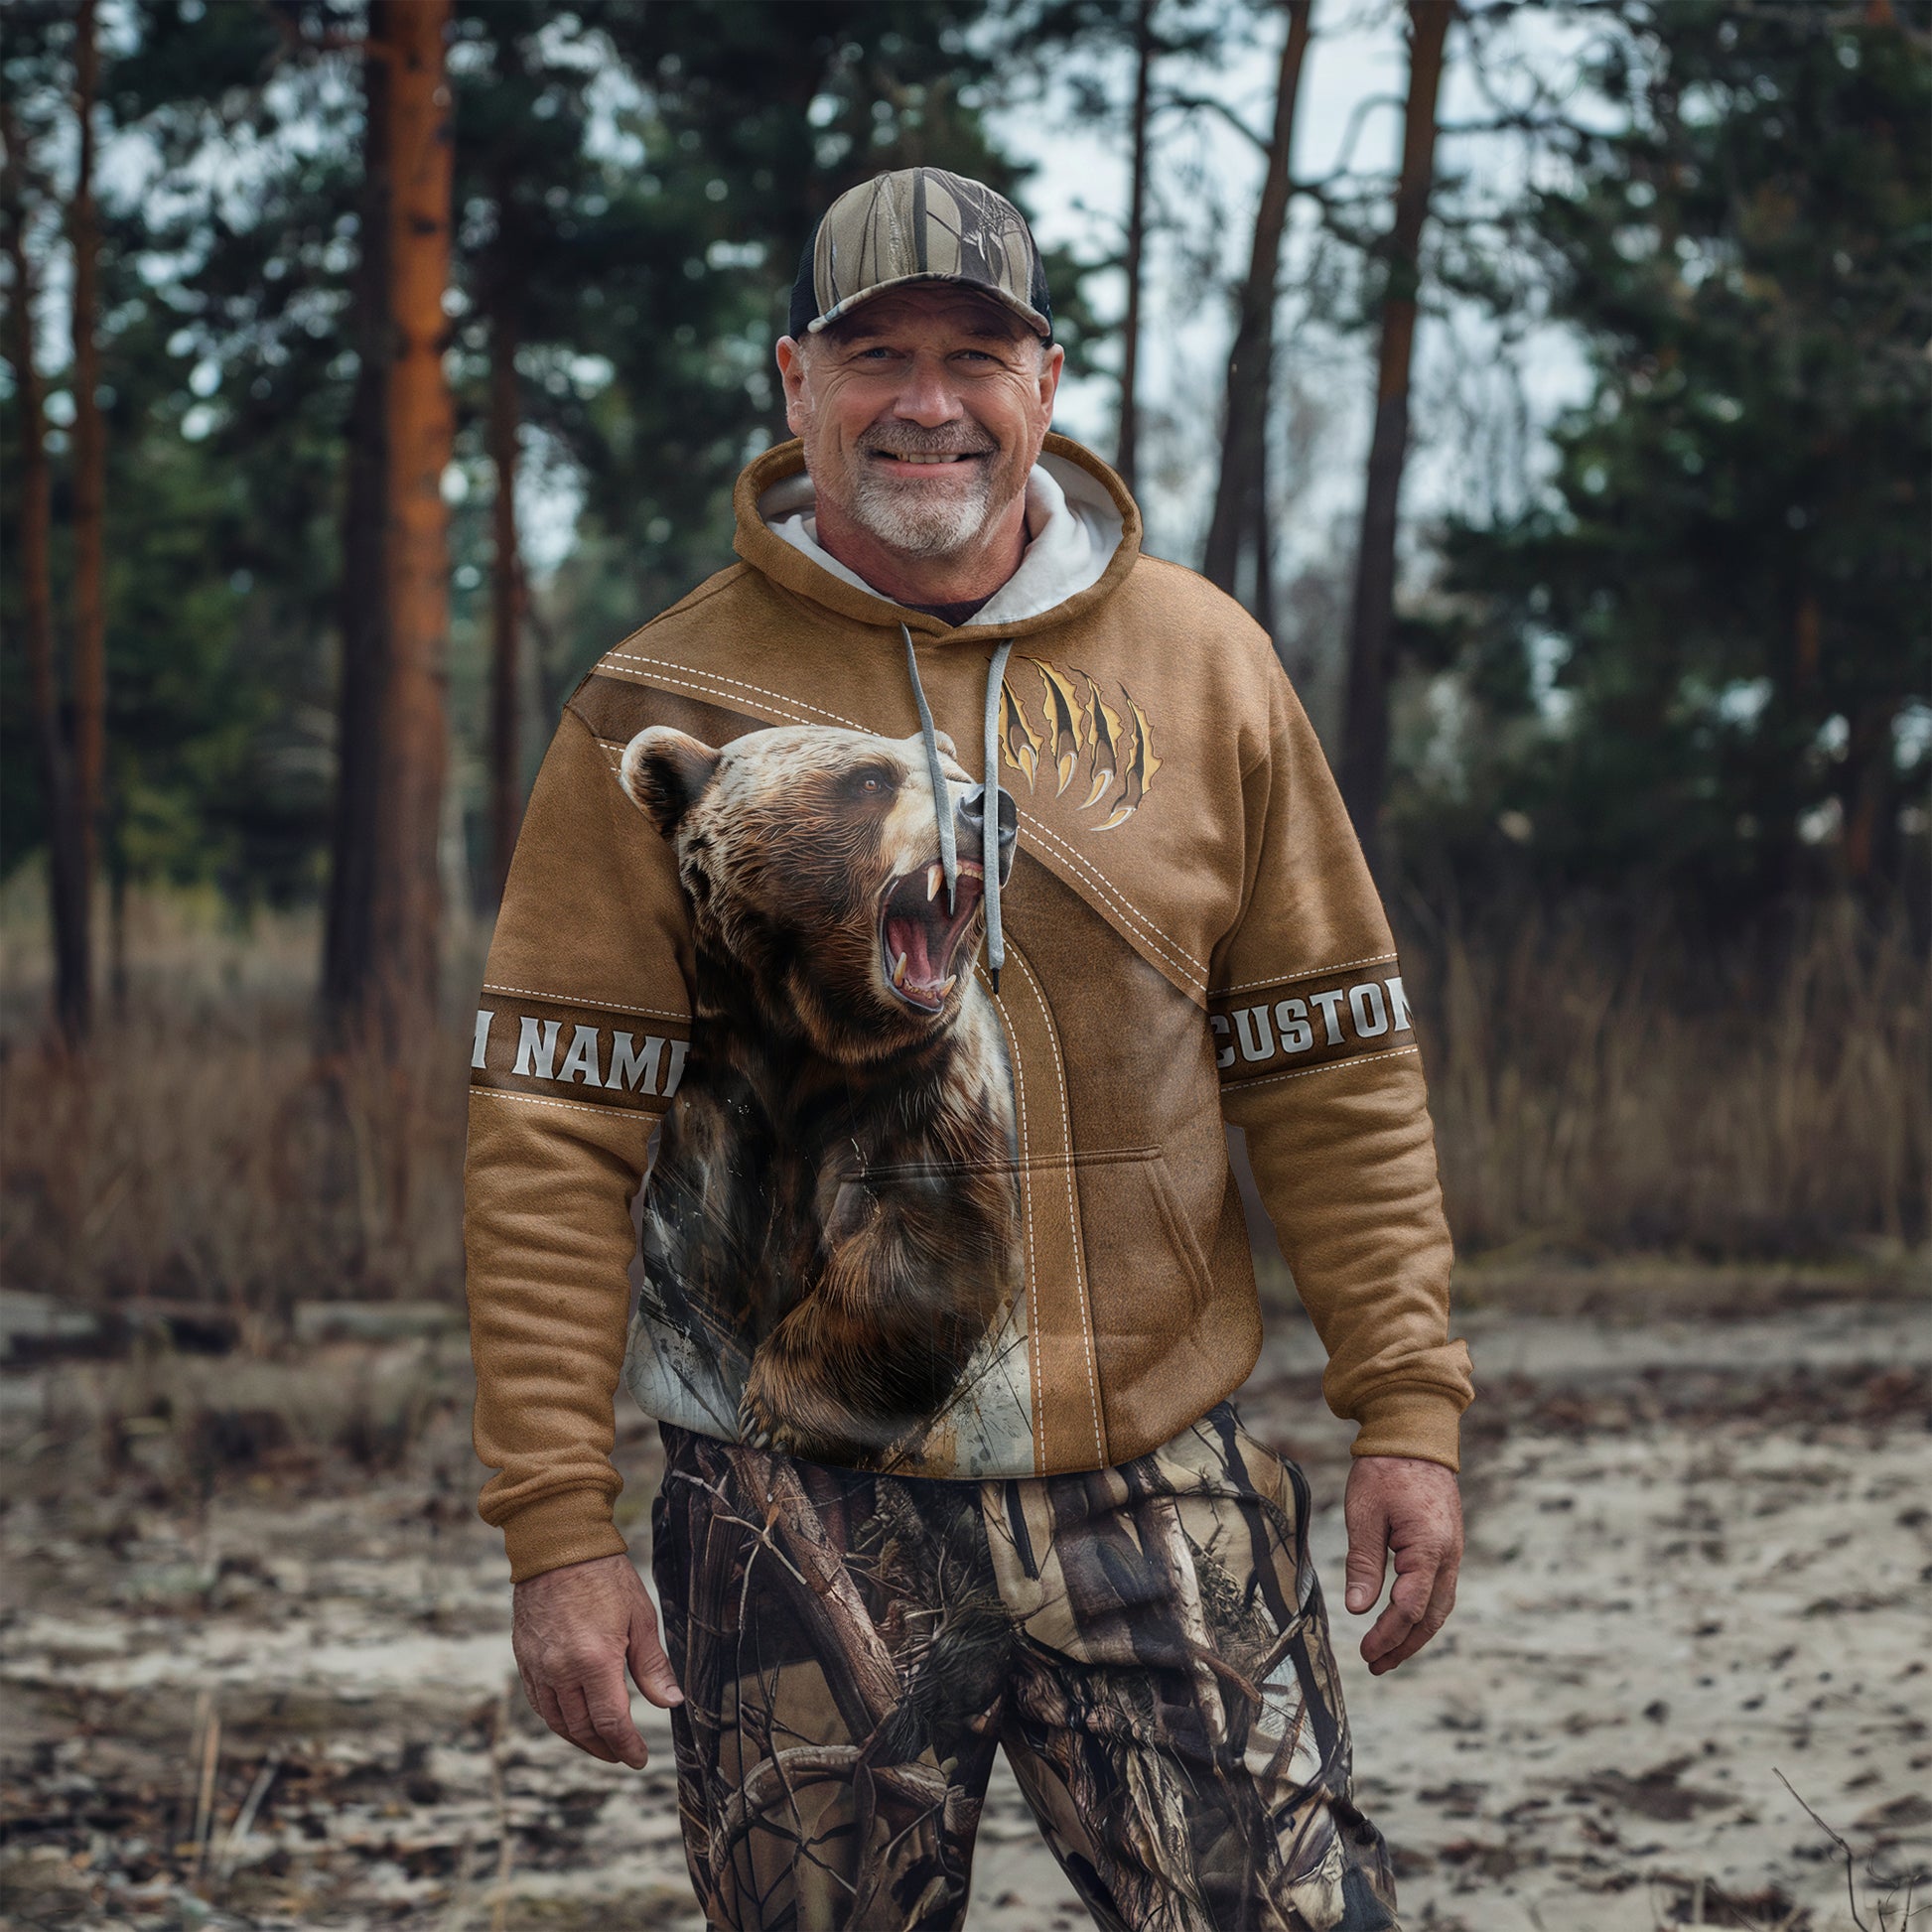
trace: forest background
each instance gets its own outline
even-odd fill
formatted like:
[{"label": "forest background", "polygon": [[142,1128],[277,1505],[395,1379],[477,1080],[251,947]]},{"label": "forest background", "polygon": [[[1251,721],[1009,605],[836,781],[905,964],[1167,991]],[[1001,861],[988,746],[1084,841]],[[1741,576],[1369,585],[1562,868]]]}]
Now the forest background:
[{"label": "forest background", "polygon": [[1932,1128],[1928,1050],[1928,390],[1932,388],[1932,20],[1919,4],[1302,0],[19,0],[4,23],[6,368],[0,745],[6,1282],[77,1305],[277,1333],[303,1302],[457,1297],[464,1022],[525,787],[572,683],[600,652],[730,559],[732,479],[783,430],[769,359],[801,239],[835,194],[874,171],[922,161],[993,181],[1038,221],[1071,372],[1061,420],[1131,476],[1157,552],[1202,568],[1261,619],[1313,715],[1380,876],[1414,983],[1457,1242],[1475,1263],[1652,1256],[1896,1270],[1925,1242]]}]

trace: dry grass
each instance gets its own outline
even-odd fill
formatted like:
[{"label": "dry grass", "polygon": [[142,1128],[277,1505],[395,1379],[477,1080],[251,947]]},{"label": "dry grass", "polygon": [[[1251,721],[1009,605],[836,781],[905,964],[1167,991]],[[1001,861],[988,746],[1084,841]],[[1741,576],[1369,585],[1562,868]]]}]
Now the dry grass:
[{"label": "dry grass", "polygon": [[[1874,933],[1838,908],[1770,965],[1756,960],[1728,975],[1664,943],[1602,947],[1580,926],[1531,921],[1503,940],[1440,933],[1406,952],[1422,1021],[1452,1223],[1466,1252],[1671,1253],[1699,1257],[1828,1256],[1926,1239],[1932,1092],[1925,962],[1898,928]],[[461,1290],[460,1180],[466,1036],[454,1024],[409,1069],[317,1053],[310,1013],[317,934],[309,919],[266,920],[237,931],[207,906],[170,900],[140,909],[126,1011],[107,1019],[84,1064],[45,1045],[42,952],[29,915],[2,918],[9,992],[0,1065],[0,1281],[95,1307],[142,1299],[226,1307],[277,1326],[296,1303],[356,1298],[455,1299]],[[476,972],[477,934],[462,934],[449,980],[460,997]]]},{"label": "dry grass", "polygon": [[[174,901],[143,907],[125,1007],[104,1016],[88,1055],[71,1059],[51,1045],[41,1025],[46,993],[27,972],[11,972],[0,1085],[0,1281],[95,1306],[151,1298],[282,1316],[297,1302],[365,1298],[451,1299],[461,1294],[461,1171],[467,1038],[450,1027],[405,1067],[360,1054],[319,1052],[311,1005],[318,937],[311,918],[262,919],[243,931],[222,922],[207,905]],[[9,965],[41,963],[10,931]]]},{"label": "dry grass", "polygon": [[1893,1250],[1925,1241],[1932,1161],[1932,1028],[1925,961],[1898,920],[1874,929],[1849,906],[1832,906],[1771,955],[1740,944],[1734,957],[1688,956],[1680,943],[1632,938],[1612,949],[1585,925],[1532,918],[1507,936],[1441,933],[1412,959],[1446,1188],[1458,1246],[1468,1251],[1547,1247],[1591,1256],[1636,1250],[1723,1259]]}]

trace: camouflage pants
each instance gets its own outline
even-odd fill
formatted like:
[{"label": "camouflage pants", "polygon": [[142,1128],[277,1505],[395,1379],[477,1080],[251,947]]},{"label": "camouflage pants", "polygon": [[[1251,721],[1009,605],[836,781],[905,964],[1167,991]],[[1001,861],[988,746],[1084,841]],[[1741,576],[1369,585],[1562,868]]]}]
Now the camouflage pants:
[{"label": "camouflage pants", "polygon": [[1158,1451],[1096,1474],[972,1483],[869,1475],[814,1465],[664,1427],[668,1466],[654,1510],[654,1564],[669,1653],[687,1701],[673,1712],[686,1858],[711,1924],[731,1928],[947,1928],[964,1923],[974,1835],[996,1745],[1003,1747],[1048,1843],[1100,1926],[1158,1932],[1392,1932],[1394,1892],[1385,1845],[1351,1800],[1348,1736],[1322,1603],[1306,1548],[1307,1486],[1301,1473],[1250,1438],[1224,1403]]}]

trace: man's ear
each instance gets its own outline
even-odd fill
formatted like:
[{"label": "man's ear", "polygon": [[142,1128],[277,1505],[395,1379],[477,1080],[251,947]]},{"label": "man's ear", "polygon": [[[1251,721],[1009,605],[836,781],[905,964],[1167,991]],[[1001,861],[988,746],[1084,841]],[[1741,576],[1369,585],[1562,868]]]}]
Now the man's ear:
[{"label": "man's ear", "polygon": [[1041,402],[1050,423],[1056,395],[1065,361],[1065,349],[1061,345],[1053,344],[1047,346],[1040,359],[1039,381]]},{"label": "man's ear", "polygon": [[788,428],[795,434],[802,435],[809,417],[810,403],[805,344],[786,336],[775,345],[775,358],[780,374]]},{"label": "man's ear", "polygon": [[661,833],[668,838],[714,775],[722,753],[671,727],[659,726],[645,729],[628,743],[622,757],[620,779],[627,795],[651,818]]}]

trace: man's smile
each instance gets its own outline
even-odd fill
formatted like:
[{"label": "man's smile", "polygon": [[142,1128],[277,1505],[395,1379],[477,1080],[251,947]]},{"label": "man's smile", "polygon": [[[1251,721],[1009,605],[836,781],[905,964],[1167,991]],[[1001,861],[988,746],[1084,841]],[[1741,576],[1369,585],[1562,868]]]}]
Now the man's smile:
[{"label": "man's smile", "polygon": [[863,451],[870,465],[887,475],[912,481],[939,478],[968,472],[972,466],[983,463],[997,453],[992,451],[977,451],[950,453],[900,452],[879,447]]}]

